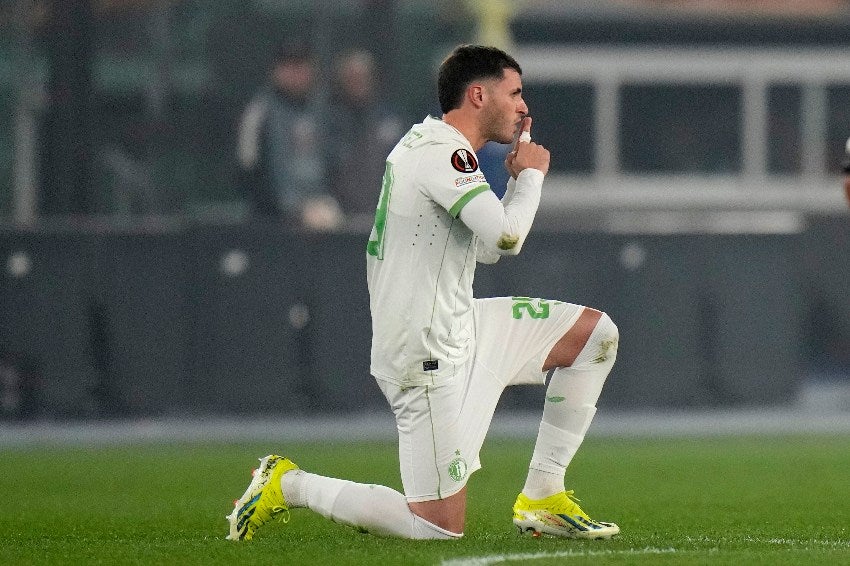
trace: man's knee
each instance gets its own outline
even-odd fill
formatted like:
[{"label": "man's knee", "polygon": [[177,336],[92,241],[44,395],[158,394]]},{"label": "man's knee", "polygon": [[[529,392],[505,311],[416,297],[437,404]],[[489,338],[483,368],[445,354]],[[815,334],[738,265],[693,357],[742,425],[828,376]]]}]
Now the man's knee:
[{"label": "man's knee", "polygon": [[543,367],[543,371],[558,367],[574,367],[578,364],[585,362],[589,352],[594,350],[598,353],[592,358],[598,358],[595,363],[602,363],[610,356],[615,356],[619,337],[618,329],[609,316],[601,311],[586,307],[574,324],[554,346],[548,356]]},{"label": "man's knee", "polygon": [[602,312],[594,328],[590,334],[584,347],[573,362],[572,366],[600,364],[608,363],[613,364],[616,357],[619,341],[619,332],[616,325],[607,313]]}]

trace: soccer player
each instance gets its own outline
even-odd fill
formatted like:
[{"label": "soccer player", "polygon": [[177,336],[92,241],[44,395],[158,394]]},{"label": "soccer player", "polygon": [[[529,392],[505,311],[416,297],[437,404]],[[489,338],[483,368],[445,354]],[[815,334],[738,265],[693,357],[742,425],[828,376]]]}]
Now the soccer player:
[{"label": "soccer player", "polygon": [[[476,261],[491,262],[520,252],[538,208],[543,180],[549,166],[549,150],[530,140],[531,122],[523,96],[520,65],[509,55],[493,47],[464,45],[456,48],[440,66],[437,86],[443,119],[429,117],[412,127],[389,154],[366,259],[373,328],[371,371],[394,412],[399,436],[399,456],[404,494],[383,486],[361,484],[304,472],[288,459],[267,455],[229,517],[231,539],[250,539],[273,515],[304,506],[330,519],[371,533],[414,539],[457,539],[464,533],[467,479],[479,466],[479,452],[503,388],[515,384],[548,383],[541,422],[526,482],[513,507],[513,521],[520,531],[574,538],[609,538],[620,531],[616,524],[592,520],[564,487],[565,470],[578,449],[596,411],[596,403],[617,353],[618,331],[611,319],[601,311],[560,301],[523,297],[473,299],[472,284]],[[475,152],[489,140],[514,144],[504,163],[512,178],[500,202],[479,170]]]}]

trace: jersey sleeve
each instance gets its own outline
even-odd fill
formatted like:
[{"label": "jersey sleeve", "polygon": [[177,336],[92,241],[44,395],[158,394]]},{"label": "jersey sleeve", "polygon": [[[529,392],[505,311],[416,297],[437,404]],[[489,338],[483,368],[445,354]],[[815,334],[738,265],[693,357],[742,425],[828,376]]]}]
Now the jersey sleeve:
[{"label": "jersey sleeve", "polygon": [[452,217],[458,217],[463,207],[476,196],[490,190],[490,185],[479,168],[477,158],[473,151],[457,145],[440,144],[429,147],[427,153],[419,164],[419,177],[422,181],[422,190],[434,201],[447,210]]},{"label": "jersey sleeve", "polygon": [[502,202],[494,194],[478,166],[477,158],[471,150],[446,144],[435,144],[427,148],[427,152],[419,162],[418,177],[427,196],[447,210],[452,217],[461,219],[478,238],[476,257],[482,262],[492,262],[494,255],[517,255],[529,231],[538,207],[544,174],[537,169],[527,169],[521,172],[514,183],[509,183],[510,192]]},{"label": "jersey sleeve", "polygon": [[539,204],[542,184],[544,177],[543,172],[535,169],[524,169],[518,176],[512,191],[504,201],[500,201],[492,192],[474,200],[463,208],[460,218],[478,237],[477,246],[491,253],[480,253],[482,261],[494,253],[500,255],[518,255],[533,223]]},{"label": "jersey sleeve", "polygon": [[496,252],[488,248],[480,239],[476,239],[476,262],[484,264],[494,264],[502,257]]}]

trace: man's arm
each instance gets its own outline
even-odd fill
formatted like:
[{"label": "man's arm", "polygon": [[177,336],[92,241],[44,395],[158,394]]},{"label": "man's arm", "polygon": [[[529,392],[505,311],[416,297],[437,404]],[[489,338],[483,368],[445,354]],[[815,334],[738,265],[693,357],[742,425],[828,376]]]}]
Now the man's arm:
[{"label": "man's arm", "polygon": [[460,218],[478,237],[480,242],[487,250],[502,255],[517,255],[530,229],[539,204],[543,179],[549,167],[549,152],[542,146],[531,142],[531,117],[525,117],[513,149],[506,158],[505,165],[511,175],[504,198],[500,202],[493,193],[482,194],[470,201],[461,212]]},{"label": "man's arm", "polygon": [[544,173],[540,170],[527,168],[518,175],[512,196],[509,202],[503,203],[491,192],[485,192],[472,199],[460,212],[460,220],[478,236],[479,242],[488,252],[493,252],[499,255],[517,255],[531,227],[539,204]]},{"label": "man's arm", "polygon": [[[479,240],[476,246],[476,259],[479,263],[490,264],[495,264],[501,256],[496,252],[486,246],[483,242]],[[513,177],[509,177],[507,184],[506,190],[501,199],[503,205],[507,204],[512,199],[515,189],[516,181]]]}]

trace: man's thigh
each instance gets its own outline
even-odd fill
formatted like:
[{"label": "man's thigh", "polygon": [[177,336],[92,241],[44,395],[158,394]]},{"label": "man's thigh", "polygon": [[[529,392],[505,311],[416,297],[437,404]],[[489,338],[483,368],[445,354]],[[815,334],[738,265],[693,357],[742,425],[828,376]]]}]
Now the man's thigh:
[{"label": "man's thigh", "polygon": [[475,322],[475,353],[474,374],[486,374],[480,370],[484,367],[506,386],[520,384],[539,384],[544,382],[543,364],[554,345],[572,327],[583,311],[583,306],[560,301],[523,297],[497,297],[499,298],[476,299],[474,304]]}]

